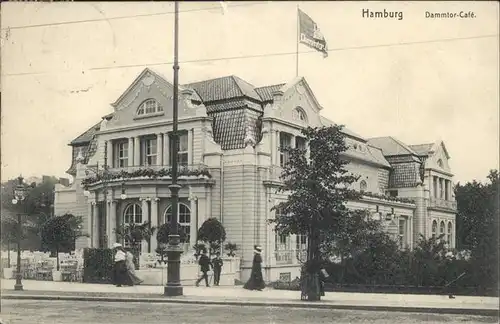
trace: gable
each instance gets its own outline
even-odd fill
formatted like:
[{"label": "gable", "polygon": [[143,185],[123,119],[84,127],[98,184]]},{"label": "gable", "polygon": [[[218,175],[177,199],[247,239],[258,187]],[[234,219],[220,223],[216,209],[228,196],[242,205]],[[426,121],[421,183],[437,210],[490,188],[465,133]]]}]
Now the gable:
[{"label": "gable", "polygon": [[[173,119],[173,86],[162,78],[155,74],[147,71],[141,75],[115,104],[115,112],[112,117],[106,124],[106,130],[115,128],[119,128],[131,125],[138,125],[143,124],[146,126],[152,122],[165,121],[169,121]],[[179,88],[179,119],[197,116],[200,108],[206,113],[205,108],[196,92],[192,90]],[[138,109],[148,101],[157,108],[152,111],[154,112],[146,113]]]},{"label": "gable", "polygon": [[278,90],[274,90],[271,94],[273,98],[273,104],[268,104],[264,111],[264,117],[276,118],[301,126],[311,125],[312,126],[323,126],[322,120],[319,112],[322,108],[319,104],[304,78],[300,77],[282,87]]},{"label": "gable", "polygon": [[430,155],[426,160],[425,165],[426,168],[429,168],[443,171],[447,173],[451,173],[451,169],[449,163],[449,156],[447,151],[442,141],[435,144]]}]

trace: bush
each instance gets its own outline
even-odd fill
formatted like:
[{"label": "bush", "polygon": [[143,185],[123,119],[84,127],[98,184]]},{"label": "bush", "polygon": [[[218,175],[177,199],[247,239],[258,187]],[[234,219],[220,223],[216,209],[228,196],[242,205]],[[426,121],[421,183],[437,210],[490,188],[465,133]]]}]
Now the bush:
[{"label": "bush", "polygon": [[83,277],[83,283],[111,283],[113,276],[113,250],[109,249],[85,248],[83,256],[84,260]]}]

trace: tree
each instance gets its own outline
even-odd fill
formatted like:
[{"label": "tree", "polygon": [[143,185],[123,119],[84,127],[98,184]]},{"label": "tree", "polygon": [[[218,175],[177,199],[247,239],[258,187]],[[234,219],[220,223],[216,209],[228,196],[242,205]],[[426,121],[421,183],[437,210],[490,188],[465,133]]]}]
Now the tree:
[{"label": "tree", "polygon": [[220,249],[221,245],[226,239],[226,233],[224,228],[217,218],[208,218],[202,225],[198,231],[198,240],[204,241],[204,242],[208,243],[209,249],[209,256],[210,256]]},{"label": "tree", "polygon": [[224,246],[224,248],[227,252],[227,256],[230,257],[235,257],[235,251],[239,250],[238,249],[237,245],[235,243],[227,242]]},{"label": "tree", "polygon": [[[17,220],[7,217],[1,219],[1,239],[2,245],[7,247],[8,268],[10,268],[11,263],[10,256],[11,245],[18,243],[18,224]],[[21,240],[25,237],[22,232]]]},{"label": "tree", "polygon": [[[159,226],[158,230],[157,231],[157,241],[158,243],[167,244],[169,243],[169,235],[171,231],[171,226],[170,221]],[[180,236],[180,242],[183,243],[187,243],[187,235],[182,231],[177,231],[179,236]],[[177,222],[177,227],[179,227],[179,225]]]},{"label": "tree", "polygon": [[298,234],[306,234],[308,239],[308,246],[307,261],[304,268],[305,282],[303,294],[310,300],[320,300],[320,287],[318,275],[321,262],[321,247],[324,242],[336,236],[342,226],[342,221],[351,214],[346,205],[347,200],[359,199],[359,193],[349,187],[360,177],[349,173],[346,168],[348,161],[345,157],[345,152],[348,148],[345,142],[345,135],[341,132],[342,126],[336,126],[303,129],[302,133],[309,144],[310,156],[306,157],[306,149],[300,148],[285,148],[281,151],[289,158],[283,168],[281,176],[284,185],[278,191],[288,194],[288,199],[271,208],[280,211],[276,218],[269,221],[274,224],[275,232],[283,235]]},{"label": "tree", "polygon": [[476,285],[482,288],[493,287],[497,287],[498,283],[498,255],[499,243],[498,239],[499,225],[499,175],[498,170],[491,170],[487,178],[490,181],[484,184],[476,181],[475,180],[464,185],[458,183],[455,188],[455,195],[457,202],[457,248],[471,250],[471,262],[474,266],[474,270],[471,275]]},{"label": "tree", "polygon": [[57,262],[57,270],[59,270],[59,252],[67,253],[75,249],[75,240],[79,237],[88,235],[81,232],[82,218],[69,214],[63,214],[65,215],[51,217],[43,224],[40,232],[42,243],[42,247],[47,250],[56,254]]},{"label": "tree", "polygon": [[140,246],[143,241],[149,241],[152,236],[156,230],[156,227],[150,226],[150,222],[145,222],[141,224],[130,223],[132,224],[123,224],[119,226],[114,230],[122,244],[129,242],[132,252],[135,256],[134,261],[136,269],[140,268],[139,267],[139,256]]},{"label": "tree", "polygon": [[20,204],[12,204],[14,190],[18,183],[18,178],[4,182],[1,187],[1,219],[9,218],[16,219],[19,212],[23,215],[23,224],[26,234],[23,238],[22,245],[24,249],[37,250],[41,249],[41,243],[39,233],[42,226],[52,213],[54,195],[53,193],[55,185],[58,181],[55,177],[44,177],[44,182],[39,184],[33,183],[28,185],[24,185],[28,190],[28,194],[25,200]]}]

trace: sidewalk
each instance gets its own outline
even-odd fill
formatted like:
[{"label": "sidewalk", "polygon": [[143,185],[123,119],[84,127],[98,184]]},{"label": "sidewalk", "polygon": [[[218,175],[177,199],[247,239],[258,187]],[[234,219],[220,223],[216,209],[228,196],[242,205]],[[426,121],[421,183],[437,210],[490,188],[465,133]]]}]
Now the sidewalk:
[{"label": "sidewalk", "polygon": [[462,314],[498,316],[499,306],[499,298],[492,297],[458,296],[454,299],[450,299],[445,295],[416,295],[328,292],[322,297],[320,302],[314,302],[300,301],[300,291],[293,291],[266,289],[262,291],[247,291],[240,286],[230,287],[183,287],[184,296],[175,297],[163,297],[163,286],[150,286],[116,287],[112,285],[23,280],[24,291],[13,291],[15,280],[1,280],[2,299],[37,299],[87,301],[89,300],[131,302],[168,303],[222,304],[251,306],[352,309],[387,311]]}]

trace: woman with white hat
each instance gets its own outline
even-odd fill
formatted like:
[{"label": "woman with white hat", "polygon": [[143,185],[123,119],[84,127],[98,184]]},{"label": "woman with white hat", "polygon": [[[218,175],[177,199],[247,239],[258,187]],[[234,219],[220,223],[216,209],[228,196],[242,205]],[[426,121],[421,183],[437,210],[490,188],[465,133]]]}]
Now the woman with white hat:
[{"label": "woman with white hat", "polygon": [[131,286],[132,284],[131,280],[128,275],[127,271],[126,260],[126,254],[123,247],[120,243],[113,243],[113,249],[115,250],[114,259],[114,271],[113,278],[114,283],[117,287],[121,287],[123,285],[127,285]]},{"label": "woman with white hat", "polygon": [[257,290],[261,291],[265,288],[265,284],[263,279],[262,270],[262,259],[261,254],[262,248],[256,244],[254,247],[254,256],[252,266],[251,274],[249,279],[243,288],[250,290]]}]

